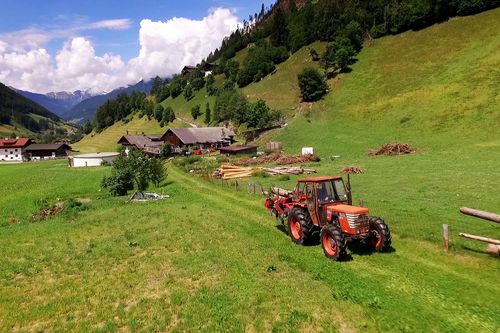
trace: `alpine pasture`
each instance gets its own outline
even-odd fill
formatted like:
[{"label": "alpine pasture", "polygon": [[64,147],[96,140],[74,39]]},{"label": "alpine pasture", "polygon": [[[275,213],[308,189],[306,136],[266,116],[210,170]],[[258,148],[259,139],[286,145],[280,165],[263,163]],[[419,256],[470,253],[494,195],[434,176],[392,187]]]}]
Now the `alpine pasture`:
[{"label": "alpine pasture", "polygon": [[[65,161],[0,166],[0,252],[0,331],[196,331],[423,332],[495,332],[499,331],[500,261],[483,253],[484,245],[457,237],[461,231],[500,239],[499,225],[463,216],[457,211],[462,205],[500,213],[498,203],[500,149],[498,84],[500,76],[500,9],[461,18],[420,30],[382,38],[362,50],[350,73],[342,74],[330,81],[331,92],[321,101],[291,113],[299,90],[290,88],[293,94],[283,97],[284,87],[272,83],[291,61],[300,61],[293,57],[279,66],[277,73],[244,89],[251,98],[263,97],[271,105],[281,104],[289,119],[288,126],[262,139],[280,140],[288,153],[298,153],[301,147],[310,146],[322,157],[321,162],[309,164],[324,175],[338,174],[343,167],[357,164],[366,172],[352,176],[354,203],[362,199],[373,215],[384,217],[393,234],[393,252],[372,254],[359,247],[351,248],[349,261],[335,262],[326,259],[319,246],[295,246],[278,222],[263,207],[264,197],[237,191],[186,173],[168,162],[168,179],[154,191],[171,195],[171,199],[145,203],[127,203],[127,198],[113,198],[100,188],[101,177],[110,173],[110,168],[70,169]],[[78,198],[84,205],[38,222],[31,219],[41,202],[62,202]],[[371,158],[365,152],[389,142],[406,142],[419,149],[412,155]],[[291,189],[298,177],[288,180],[254,177],[252,181]],[[441,232],[444,223],[451,225],[451,249],[443,251]],[[78,148],[98,147],[87,137]],[[305,49],[295,54],[307,62]],[[104,141],[106,131],[93,137]],[[113,141],[101,146],[112,148]]]}]

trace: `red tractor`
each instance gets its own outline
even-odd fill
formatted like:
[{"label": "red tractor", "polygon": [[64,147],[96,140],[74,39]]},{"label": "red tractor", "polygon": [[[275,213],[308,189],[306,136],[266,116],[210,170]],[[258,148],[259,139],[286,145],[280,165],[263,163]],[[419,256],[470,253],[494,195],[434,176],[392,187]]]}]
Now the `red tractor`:
[{"label": "red tractor", "polygon": [[297,244],[304,244],[315,240],[319,232],[322,247],[326,256],[335,260],[340,260],[346,255],[347,243],[353,241],[363,241],[375,251],[387,251],[391,246],[391,235],[388,227],[382,219],[377,217],[369,217],[367,208],[352,206],[352,197],[349,182],[347,190],[342,177],[314,177],[299,180],[294,192],[278,189],[271,190],[275,197],[266,199],[265,206],[272,214],[284,224],[286,218],[288,222],[288,229],[292,241]]}]

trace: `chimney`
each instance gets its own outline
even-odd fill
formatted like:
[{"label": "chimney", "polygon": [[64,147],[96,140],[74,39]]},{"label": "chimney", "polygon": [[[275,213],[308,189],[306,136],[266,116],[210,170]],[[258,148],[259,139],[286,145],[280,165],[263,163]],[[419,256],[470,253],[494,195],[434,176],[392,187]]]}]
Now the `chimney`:
[{"label": "chimney", "polygon": [[126,135],[130,134],[129,133],[128,129],[127,131],[126,129]]}]

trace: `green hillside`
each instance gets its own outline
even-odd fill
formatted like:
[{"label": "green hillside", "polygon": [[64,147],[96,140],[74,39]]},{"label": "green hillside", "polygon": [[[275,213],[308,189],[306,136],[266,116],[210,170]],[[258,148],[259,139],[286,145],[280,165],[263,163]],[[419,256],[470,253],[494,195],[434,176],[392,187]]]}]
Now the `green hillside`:
[{"label": "green hillside", "polygon": [[59,133],[74,132],[73,127],[61,121],[59,117],[38,104],[22,96],[8,87],[0,83],[0,137],[15,134],[19,136],[28,136],[33,137],[39,134],[61,132]]},{"label": "green hillside", "polygon": [[[450,145],[461,146],[475,142],[484,146],[494,147],[500,144],[498,131],[487,130],[491,125],[500,121],[500,98],[498,94],[498,85],[500,78],[500,10],[497,9],[470,17],[455,18],[446,23],[436,25],[418,32],[409,32],[376,40],[374,46],[366,46],[359,55],[357,63],[353,65],[351,73],[341,75],[330,82],[331,92],[324,100],[316,104],[308,117],[295,117],[288,128],[276,136],[287,143],[289,148],[296,149],[306,143],[316,145],[320,152],[330,153],[334,144],[336,150],[341,152],[346,149],[355,150],[360,154],[371,145],[397,140],[407,140],[419,146],[440,147],[447,150]],[[277,86],[277,82],[269,82],[269,87]]]}]

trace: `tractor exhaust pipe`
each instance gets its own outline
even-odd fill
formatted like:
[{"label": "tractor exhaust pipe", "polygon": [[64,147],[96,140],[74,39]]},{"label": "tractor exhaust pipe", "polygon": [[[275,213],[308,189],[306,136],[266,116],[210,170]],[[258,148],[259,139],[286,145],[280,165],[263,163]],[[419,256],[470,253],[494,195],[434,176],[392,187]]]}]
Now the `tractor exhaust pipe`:
[{"label": "tractor exhaust pipe", "polygon": [[352,193],[351,189],[350,174],[347,174],[347,192],[348,200],[348,204],[352,206]]}]

